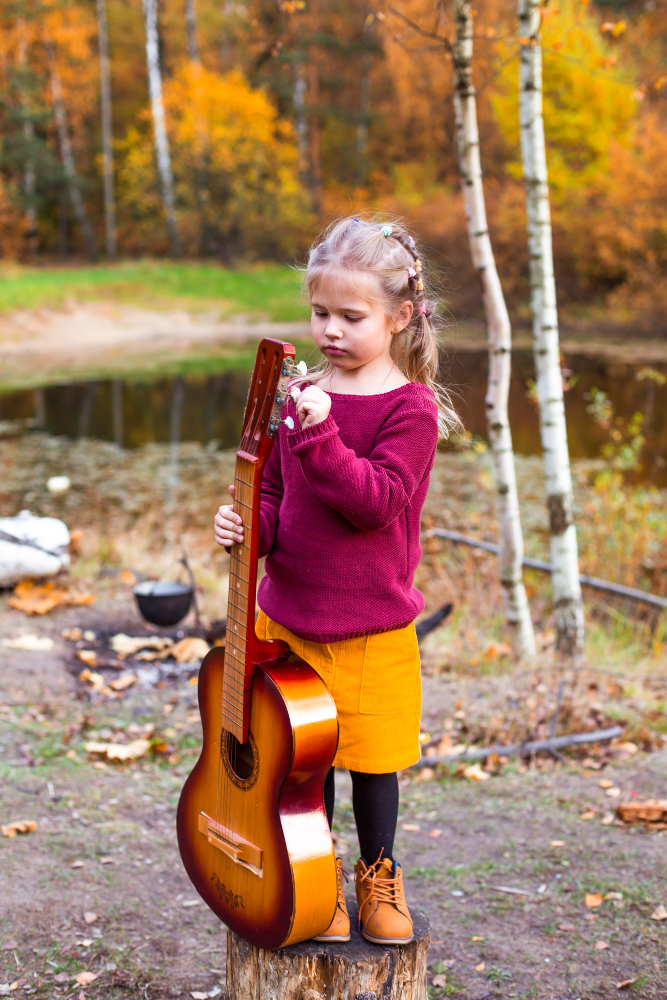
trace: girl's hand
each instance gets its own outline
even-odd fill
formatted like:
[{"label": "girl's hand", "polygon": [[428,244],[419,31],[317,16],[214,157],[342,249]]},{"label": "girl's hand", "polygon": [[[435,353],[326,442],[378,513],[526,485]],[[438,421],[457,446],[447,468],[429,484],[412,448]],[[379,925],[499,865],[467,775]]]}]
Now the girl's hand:
[{"label": "girl's hand", "polygon": [[329,414],[331,406],[331,397],[316,385],[306,387],[300,394],[295,402],[297,413],[302,427],[311,426],[324,421]]},{"label": "girl's hand", "polygon": [[[214,523],[215,542],[229,549],[235,543],[239,543],[243,541],[243,533],[242,518],[233,510],[233,504],[221,506],[215,516]],[[228,487],[230,495],[234,496],[234,485]]]}]

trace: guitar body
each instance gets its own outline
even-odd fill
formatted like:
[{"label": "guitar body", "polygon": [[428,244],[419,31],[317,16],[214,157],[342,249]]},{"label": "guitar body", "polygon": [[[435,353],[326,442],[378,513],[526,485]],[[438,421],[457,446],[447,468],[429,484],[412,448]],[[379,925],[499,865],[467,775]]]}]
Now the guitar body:
[{"label": "guitar body", "polygon": [[203,744],[200,758],[186,782],[179,801],[177,824],[179,849],[189,877],[206,903],[226,925],[254,945],[269,949],[304,940],[324,931],[332,920],[336,905],[336,878],[334,850],[324,808],[323,784],[335,754],[338,736],[335,705],[323,682],[311,667],[295,655],[284,655],[256,664],[253,676],[247,741],[241,745],[222,725],[221,709],[225,663],[224,650],[215,647],[204,659],[199,678],[199,700],[203,729]]}]

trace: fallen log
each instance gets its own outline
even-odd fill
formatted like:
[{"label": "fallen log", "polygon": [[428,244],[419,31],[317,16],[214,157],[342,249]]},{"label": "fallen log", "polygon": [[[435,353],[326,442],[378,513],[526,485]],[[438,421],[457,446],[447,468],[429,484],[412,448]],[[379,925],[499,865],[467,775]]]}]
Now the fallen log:
[{"label": "fallen log", "polygon": [[[580,585],[633,600],[660,609],[667,609],[667,598],[652,594],[633,588],[613,583],[589,576],[580,573]],[[427,537],[434,536],[483,550],[498,556],[499,548],[497,544],[473,538],[447,529],[434,528],[424,532]],[[547,562],[524,556],[523,565],[530,568],[549,573],[553,573],[553,566]]]},{"label": "fallen log", "polygon": [[441,756],[424,756],[409,769],[431,766],[441,763],[449,763],[472,760],[482,760],[492,754],[502,757],[516,754],[527,755],[542,751],[552,752],[569,746],[610,740],[623,734],[620,725],[609,728],[590,732],[567,735],[509,745],[498,744],[489,747],[463,751],[456,754]]}]

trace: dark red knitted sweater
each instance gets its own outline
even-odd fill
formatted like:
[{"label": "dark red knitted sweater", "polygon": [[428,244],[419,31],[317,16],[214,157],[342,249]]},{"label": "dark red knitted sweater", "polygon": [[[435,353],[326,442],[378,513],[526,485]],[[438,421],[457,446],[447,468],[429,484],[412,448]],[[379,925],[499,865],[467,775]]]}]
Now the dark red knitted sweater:
[{"label": "dark red knitted sweater", "polygon": [[271,618],[304,639],[325,643],[405,627],[424,609],[423,595],[413,586],[414,573],[421,556],[420,517],[437,445],[437,411],[433,390],[419,383],[410,383],[376,396],[329,393],[333,404],[326,420],[301,429],[293,401],[289,399],[282,414],[294,418],[295,429],[291,430],[282,422],[264,469],[261,492],[259,556],[266,555],[265,574],[259,584],[257,599],[260,608]]}]

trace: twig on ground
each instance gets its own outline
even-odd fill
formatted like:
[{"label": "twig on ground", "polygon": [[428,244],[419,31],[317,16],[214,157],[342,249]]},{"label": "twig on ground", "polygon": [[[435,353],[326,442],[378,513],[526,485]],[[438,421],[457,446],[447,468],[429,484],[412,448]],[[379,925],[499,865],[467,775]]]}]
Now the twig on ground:
[{"label": "twig on ground", "polygon": [[609,740],[622,735],[622,729],[619,725],[606,729],[574,734],[534,741],[527,741],[519,744],[505,745],[499,744],[488,747],[463,751],[457,754],[442,756],[423,757],[409,769],[430,767],[436,764],[472,760],[481,760],[492,754],[500,756],[511,756],[515,754],[527,755],[541,751],[551,751],[569,746]]}]

